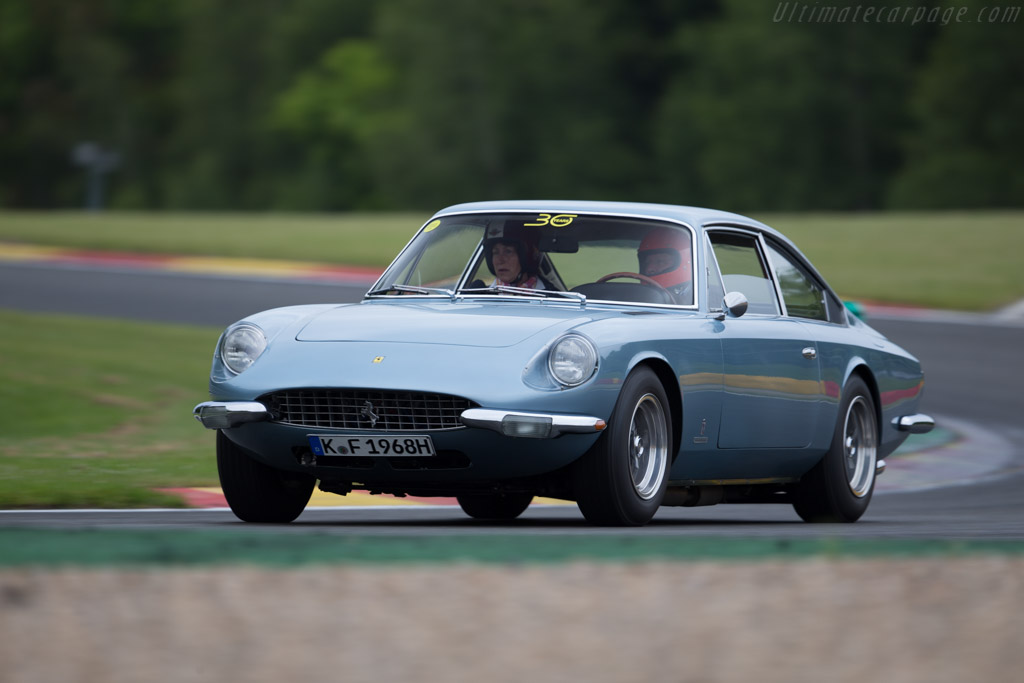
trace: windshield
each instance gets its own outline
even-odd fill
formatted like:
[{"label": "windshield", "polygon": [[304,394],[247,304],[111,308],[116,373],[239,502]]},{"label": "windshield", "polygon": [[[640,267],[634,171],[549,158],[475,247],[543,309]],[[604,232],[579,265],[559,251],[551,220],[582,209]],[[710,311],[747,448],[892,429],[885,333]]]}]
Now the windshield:
[{"label": "windshield", "polygon": [[564,214],[510,213],[448,216],[430,221],[376,283],[369,296],[552,296],[594,300],[681,306],[693,305],[692,230],[678,224],[644,219]]}]

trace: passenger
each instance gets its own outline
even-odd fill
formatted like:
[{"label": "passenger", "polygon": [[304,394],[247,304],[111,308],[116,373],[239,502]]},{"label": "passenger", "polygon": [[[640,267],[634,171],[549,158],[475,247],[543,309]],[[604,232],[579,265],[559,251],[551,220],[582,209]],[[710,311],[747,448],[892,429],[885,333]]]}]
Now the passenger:
[{"label": "passenger", "polygon": [[546,284],[539,276],[540,252],[538,248],[539,233],[525,226],[507,223],[488,228],[484,243],[484,253],[488,269],[496,277],[492,285],[517,287],[528,289],[546,289]]},{"label": "passenger", "polygon": [[693,303],[692,280],[692,261],[689,235],[683,231],[669,228],[654,228],[645,235],[637,251],[640,274],[649,277],[671,293],[678,304],[689,304]]}]

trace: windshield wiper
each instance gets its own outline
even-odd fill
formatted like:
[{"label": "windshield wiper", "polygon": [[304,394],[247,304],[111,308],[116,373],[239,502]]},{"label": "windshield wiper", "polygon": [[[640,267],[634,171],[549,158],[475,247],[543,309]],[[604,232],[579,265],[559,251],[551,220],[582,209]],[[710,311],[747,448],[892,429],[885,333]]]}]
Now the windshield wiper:
[{"label": "windshield wiper", "polygon": [[401,292],[408,292],[422,294],[442,294],[454,299],[455,294],[453,290],[409,285],[394,284],[389,286],[367,292],[366,296],[384,294],[394,291]]},{"label": "windshield wiper", "polygon": [[564,297],[576,300],[583,304],[586,300],[586,296],[578,292],[540,289],[542,290],[515,287],[506,285],[493,285],[488,287],[461,289],[459,294],[472,293],[505,293],[546,298],[551,296]]}]

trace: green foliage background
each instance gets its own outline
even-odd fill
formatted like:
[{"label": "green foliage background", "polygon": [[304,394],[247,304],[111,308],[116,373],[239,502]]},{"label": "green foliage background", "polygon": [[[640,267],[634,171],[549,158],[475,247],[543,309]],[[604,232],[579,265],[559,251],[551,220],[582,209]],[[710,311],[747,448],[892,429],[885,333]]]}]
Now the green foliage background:
[{"label": "green foliage background", "polygon": [[[1006,207],[1024,205],[1024,40],[1024,18],[1010,14],[988,23],[993,4],[975,0],[906,0],[900,21],[827,22],[786,20],[789,8],[898,7],[887,1],[769,2],[762,0],[259,0],[180,0],[163,4],[149,0],[0,0],[0,208],[65,208],[83,205],[86,175],[70,161],[76,143],[92,140],[120,154],[121,166],[110,176],[106,203],[120,209],[305,210],[432,209],[451,202],[492,198],[555,197],[659,201],[716,206],[740,211]],[[963,8],[962,21],[911,22],[917,8],[937,13]]]}]

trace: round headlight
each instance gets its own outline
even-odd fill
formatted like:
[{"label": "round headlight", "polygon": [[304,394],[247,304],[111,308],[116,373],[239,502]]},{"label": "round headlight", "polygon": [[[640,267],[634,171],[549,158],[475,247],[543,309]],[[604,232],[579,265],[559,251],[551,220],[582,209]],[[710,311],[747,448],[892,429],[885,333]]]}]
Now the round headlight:
[{"label": "round headlight", "polygon": [[560,383],[567,386],[576,386],[588,380],[593,374],[597,365],[597,352],[592,343],[585,338],[577,335],[569,335],[561,339],[552,347],[548,361],[549,369],[553,377]]},{"label": "round headlight", "polygon": [[266,348],[267,341],[263,331],[257,326],[245,323],[237,325],[228,330],[223,339],[220,352],[221,359],[227,368],[236,374],[241,373],[253,364]]}]

